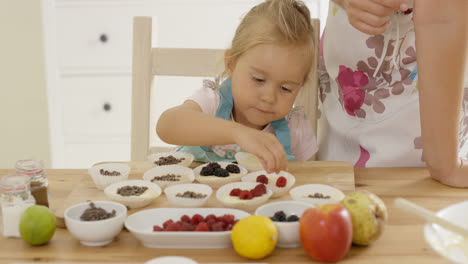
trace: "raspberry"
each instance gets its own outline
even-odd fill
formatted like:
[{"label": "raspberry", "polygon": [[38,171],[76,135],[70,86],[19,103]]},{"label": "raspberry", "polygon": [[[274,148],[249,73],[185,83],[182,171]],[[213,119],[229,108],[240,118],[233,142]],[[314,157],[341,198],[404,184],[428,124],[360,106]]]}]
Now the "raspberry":
[{"label": "raspberry", "polygon": [[235,219],[234,215],[229,214],[225,214],[224,216],[223,214],[223,222],[227,224],[232,224],[234,223],[234,219]]},{"label": "raspberry", "polygon": [[179,219],[183,222],[185,222],[190,223],[191,219],[188,215],[184,215]]},{"label": "raspberry", "polygon": [[195,228],[192,224],[185,222],[183,222],[181,227],[181,231],[193,231]]},{"label": "raspberry", "polygon": [[206,223],[204,222],[199,223],[196,227],[195,230],[196,231],[201,232],[199,231],[204,232],[209,231],[209,229]]},{"label": "raspberry", "polygon": [[164,230],[164,229],[159,226],[155,225],[154,227],[153,225],[153,232],[165,231]]},{"label": "raspberry", "polygon": [[263,184],[259,184],[255,186],[254,189],[256,191],[260,193],[260,196],[267,193],[267,189],[265,185]]},{"label": "raspberry", "polygon": [[213,224],[211,228],[211,231],[224,231],[224,223],[222,222],[218,222],[214,224]]},{"label": "raspberry", "polygon": [[168,225],[166,229],[166,231],[181,231],[182,229],[181,230],[181,225],[177,223],[172,223]]},{"label": "raspberry", "polygon": [[239,196],[239,195],[241,191],[239,188],[234,188],[236,189],[232,189],[230,193],[230,196]]},{"label": "raspberry", "polygon": [[216,223],[216,218],[213,219],[212,217],[211,219],[209,219],[206,223],[208,227],[211,231],[212,228],[212,225]]},{"label": "raspberry", "polygon": [[262,175],[257,176],[256,181],[257,182],[265,184],[269,184],[267,183],[269,182],[267,176],[262,174]]},{"label": "raspberry", "polygon": [[213,214],[211,214],[205,217],[205,222],[207,222],[211,219],[214,219],[216,222],[216,216]]},{"label": "raspberry", "polygon": [[227,229],[229,231],[231,231],[233,227],[232,225],[229,225]]},{"label": "raspberry", "polygon": [[167,229],[168,225],[174,223],[173,220],[170,219],[166,221],[163,223],[163,228],[166,229]]},{"label": "raspberry", "polygon": [[237,165],[231,164],[230,164],[226,166],[226,170],[230,173],[240,173],[240,169]]},{"label": "raspberry", "polygon": [[199,214],[195,214],[194,216],[193,214],[191,221],[189,222],[193,225],[197,225],[205,220],[204,217]]},{"label": "raspberry", "polygon": [[216,168],[214,171],[214,175],[218,177],[227,177],[229,176],[229,172],[227,170],[220,168]]},{"label": "raspberry", "polygon": [[253,198],[253,196],[251,192],[247,190],[244,190],[240,192],[239,199],[244,200],[249,200]]},{"label": "raspberry", "polygon": [[287,181],[285,177],[282,176],[278,178],[276,182],[276,186],[279,187],[285,187],[287,183]]}]

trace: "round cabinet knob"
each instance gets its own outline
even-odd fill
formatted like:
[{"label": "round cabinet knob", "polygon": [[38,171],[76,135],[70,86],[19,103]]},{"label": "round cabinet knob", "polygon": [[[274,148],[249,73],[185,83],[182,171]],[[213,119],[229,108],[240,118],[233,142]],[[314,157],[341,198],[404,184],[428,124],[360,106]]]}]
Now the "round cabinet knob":
[{"label": "round cabinet knob", "polygon": [[106,112],[110,112],[112,108],[111,104],[109,103],[105,103],[103,106],[104,111]]},{"label": "round cabinet knob", "polygon": [[102,43],[106,43],[108,40],[108,36],[107,35],[103,33],[103,34],[100,35],[99,39]]}]

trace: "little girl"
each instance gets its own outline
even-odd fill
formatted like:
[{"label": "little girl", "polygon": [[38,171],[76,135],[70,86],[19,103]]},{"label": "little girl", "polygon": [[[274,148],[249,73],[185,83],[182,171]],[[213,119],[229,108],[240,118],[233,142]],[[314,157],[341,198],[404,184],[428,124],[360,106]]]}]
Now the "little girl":
[{"label": "little girl", "polygon": [[196,161],[233,161],[234,154],[242,149],[258,156],[267,172],[277,172],[287,169],[287,160],[309,160],[317,150],[317,143],[311,126],[304,113],[293,106],[296,96],[306,80],[311,66],[314,47],[313,38],[313,31],[310,21],[310,13],[304,2],[293,0],[268,0],[251,9],[243,19],[237,29],[232,42],[232,47],[225,52],[225,73],[228,78],[223,81],[221,85],[206,85],[191,96],[183,104],[167,110],[161,115],[156,128],[158,136],[166,143],[185,146],[178,151],[192,152]]}]

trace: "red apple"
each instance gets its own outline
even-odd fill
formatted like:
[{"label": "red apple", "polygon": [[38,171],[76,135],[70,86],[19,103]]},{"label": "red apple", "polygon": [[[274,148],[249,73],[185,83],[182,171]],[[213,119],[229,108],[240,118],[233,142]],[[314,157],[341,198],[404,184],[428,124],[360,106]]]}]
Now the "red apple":
[{"label": "red apple", "polygon": [[327,204],[311,208],[305,211],[301,217],[299,222],[300,228],[300,237],[302,245],[306,252],[312,259],[323,262],[336,262],[340,260],[346,255],[350,248],[352,240],[352,233],[353,229],[351,216],[345,207],[339,204]]}]

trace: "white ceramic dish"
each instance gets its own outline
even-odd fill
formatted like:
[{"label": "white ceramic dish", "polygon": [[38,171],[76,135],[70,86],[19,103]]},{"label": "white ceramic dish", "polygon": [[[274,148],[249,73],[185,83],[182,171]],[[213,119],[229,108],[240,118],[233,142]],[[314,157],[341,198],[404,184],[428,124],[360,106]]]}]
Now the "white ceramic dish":
[{"label": "white ceramic dish", "polygon": [[210,214],[221,216],[225,214],[230,214],[234,215],[235,219],[241,219],[250,215],[249,213],[240,210],[225,208],[155,208],[141,211],[131,215],[126,219],[125,226],[145,247],[156,248],[224,248],[232,246],[231,237],[231,231],[215,232],[185,232],[181,231],[177,232],[153,232],[153,226],[158,225],[162,226],[164,222],[170,219],[176,220],[185,215],[192,216],[195,214],[199,214],[205,217]]},{"label": "white ceramic dish", "polygon": [[272,191],[267,187],[267,193],[259,197],[256,197],[250,200],[241,200],[237,197],[233,197],[229,195],[232,190],[236,188],[243,190],[250,190],[261,183],[247,182],[233,182],[235,183],[230,183],[220,187],[216,193],[217,200],[221,202],[224,206],[249,211],[255,210],[258,206],[266,202],[272,195]]},{"label": "white ceramic dish", "polygon": [[[424,227],[424,235],[427,242],[437,253],[455,263],[468,263],[468,240],[445,229],[436,224],[428,223]],[[441,217],[452,222],[468,229],[468,201],[464,201],[445,208],[437,212],[436,214]]]},{"label": "white ceramic dish", "polygon": [[217,162],[221,167],[225,169],[227,165],[233,164],[239,167],[240,171],[241,172],[236,174],[230,173],[230,176],[226,177],[206,176],[201,176],[200,173],[203,167],[207,166],[210,163],[203,164],[195,168],[194,169],[195,178],[199,183],[206,184],[214,188],[218,188],[223,185],[229,183],[237,181],[240,181],[242,177],[246,174],[247,174],[247,169],[237,164],[226,162]]},{"label": "white ceramic dish", "polygon": [[[294,215],[300,218],[305,210],[314,207],[309,203],[297,201],[279,201],[265,204],[261,206],[255,211],[255,215],[259,215],[264,216],[271,218],[275,213],[279,211],[283,211],[287,216]],[[288,248],[299,247],[301,244],[299,230],[299,221],[291,222],[278,222],[274,221],[278,231],[278,237],[277,246],[283,248]]]},{"label": "white ceramic dish", "polygon": [[[345,196],[343,192],[333,187],[328,185],[318,184],[307,184],[305,185],[298,186],[290,190],[290,194],[293,200],[301,201],[309,203],[316,205],[336,203],[340,202]],[[330,198],[316,198],[306,197],[309,195],[313,195],[316,193],[320,193],[326,196],[330,196]]]},{"label": "white ceramic dish", "polygon": [[116,215],[113,217],[108,219],[96,221],[84,221],[80,220],[80,217],[85,210],[90,207],[90,202],[79,203],[70,207],[65,210],[64,215],[66,226],[67,228],[73,236],[80,240],[80,243],[87,246],[101,246],[106,245],[112,242],[115,236],[117,236],[121,231],[127,216],[127,208],[123,205],[119,203],[108,201],[93,201],[96,207],[102,208],[108,212],[116,211]]},{"label": "white ceramic dish", "polygon": [[[121,163],[106,163],[94,166],[88,169],[88,171],[92,178],[97,188],[103,190],[108,186],[114,183],[122,181],[127,180],[131,169],[128,165]],[[102,175],[100,172],[101,169],[106,170],[110,172],[116,171],[120,172],[120,176],[110,176]]]},{"label": "white ceramic dish", "polygon": [[[143,179],[157,184],[163,189],[168,186],[180,184],[190,183],[194,181],[195,177],[192,169],[183,166],[177,165],[167,165],[155,167],[145,172],[143,176]],[[166,181],[158,180],[152,181],[153,178],[159,176],[168,175],[166,174],[171,174],[180,175],[184,177],[184,179],[177,181]]]},{"label": "white ceramic dish", "polygon": [[[154,200],[161,195],[162,189],[156,184],[148,181],[142,180],[128,180],[112,184],[104,189],[106,196],[113,200],[121,203],[131,208],[131,209],[140,208],[148,205]],[[133,186],[146,187],[149,189],[146,192],[139,196],[122,196],[117,194],[117,190],[122,187],[127,186]]]},{"label": "white ceramic dish", "polygon": [[[257,177],[260,175],[264,175],[267,177],[269,181],[267,186],[271,189],[273,193],[271,198],[275,198],[280,197],[288,193],[289,189],[295,184],[295,177],[291,174],[285,171],[280,171],[280,173],[276,174],[277,173],[272,173],[268,174],[266,171],[262,170],[263,171],[258,171],[250,173],[242,177],[242,181],[245,182],[256,182]],[[286,186],[282,187],[277,187],[276,184],[277,179],[282,176],[285,177],[287,181]]]},{"label": "white ceramic dish", "polygon": [[145,264],[198,264],[198,263],[191,259],[183,257],[173,256],[165,256],[167,257],[162,257],[149,260],[150,261],[145,262]]},{"label": "white ceramic dish", "polygon": [[[164,191],[171,205],[179,207],[202,207],[207,201],[211,195],[213,191],[211,187],[207,185],[203,184],[180,184],[178,185],[174,185],[166,188]],[[198,193],[206,194],[207,196],[204,198],[195,199],[193,198],[189,198],[177,197],[176,195],[180,193],[184,193],[186,191],[192,191]]]},{"label": "white ceramic dish", "polygon": [[263,166],[258,158],[254,155],[250,153],[246,152],[238,152],[235,154],[235,158],[239,165],[240,165],[246,168],[249,172],[253,172],[257,171],[264,170]]},{"label": "white ceramic dish", "polygon": [[164,152],[154,153],[148,156],[148,159],[151,163],[153,167],[164,166],[168,166],[166,165],[158,165],[153,162],[160,160],[159,159],[162,157],[167,157],[171,155],[176,158],[179,159],[183,158],[185,159],[176,164],[171,164],[174,165],[178,165],[187,167],[190,166],[193,161],[194,157],[193,154],[185,152],[177,152],[173,151],[175,152]]}]

